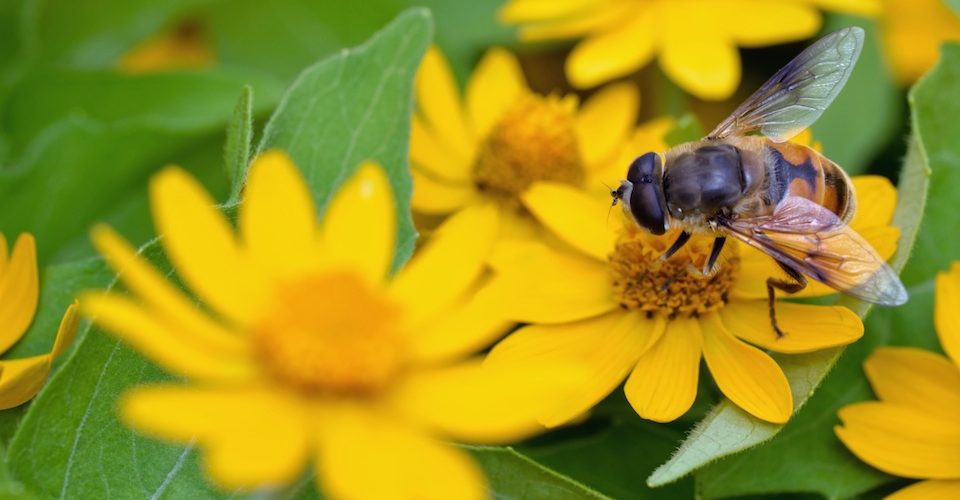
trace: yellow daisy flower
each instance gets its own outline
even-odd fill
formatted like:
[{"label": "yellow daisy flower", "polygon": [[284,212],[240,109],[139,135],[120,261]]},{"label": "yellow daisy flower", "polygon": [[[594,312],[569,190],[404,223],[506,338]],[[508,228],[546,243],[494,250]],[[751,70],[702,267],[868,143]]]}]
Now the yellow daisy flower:
[{"label": "yellow daisy flower", "polygon": [[[22,339],[33,320],[37,309],[39,288],[35,240],[31,234],[21,234],[17,239],[12,252],[8,253],[8,245],[4,236],[0,234],[0,353],[6,352]],[[79,323],[75,305],[70,305],[64,315],[58,329],[51,352],[26,358],[0,360],[0,410],[16,407],[30,400],[40,391],[47,379],[54,359],[64,353],[75,335]]]},{"label": "yellow daisy flower", "polygon": [[659,119],[635,128],[640,97],[635,86],[625,83],[609,86],[596,93],[580,107],[575,95],[537,95],[528,88],[518,62],[513,55],[503,49],[492,49],[486,53],[471,76],[462,101],[448,63],[436,48],[430,48],[421,64],[416,84],[418,111],[413,118],[410,153],[414,180],[413,209],[420,214],[443,215],[493,200],[500,209],[504,233],[509,234],[527,228],[531,219],[519,204],[523,194],[537,181],[552,181],[604,192],[621,178],[623,166],[633,159],[625,155],[632,150],[664,150],[663,136],[672,125],[670,119]]},{"label": "yellow daisy flower", "polygon": [[475,442],[511,442],[543,429],[533,418],[540,399],[563,388],[542,377],[537,366],[510,373],[481,367],[480,360],[463,358],[487,342],[485,335],[503,330],[503,321],[477,313],[470,298],[495,237],[495,209],[478,205],[446,221],[407,266],[389,277],[395,238],[395,208],[387,178],[379,166],[364,163],[331,200],[322,223],[317,220],[312,197],[300,173],[284,153],[268,152],[252,163],[235,231],[199,183],[178,167],[170,167],[155,176],[150,185],[151,209],[164,249],[179,277],[205,306],[200,308],[111,229],[99,226],[93,233],[94,243],[119,274],[131,294],[89,292],[81,298],[81,308],[101,326],[186,383],[169,383],[135,388],[123,396],[118,409],[123,422],[144,433],[181,443],[194,441],[203,449],[207,473],[217,485],[230,489],[274,487],[296,480],[311,461],[320,487],[333,498],[478,498],[486,495],[482,473],[464,452],[439,442],[445,438]]},{"label": "yellow daisy flower", "polygon": [[197,22],[184,21],[142,42],[120,57],[117,63],[118,70],[124,73],[133,74],[190,69],[203,69],[212,66],[215,61],[214,50],[204,34],[203,27]]},{"label": "yellow daisy flower", "polygon": [[960,17],[946,5],[944,0],[883,0],[884,15],[881,19],[882,33],[885,50],[895,75],[901,84],[911,84],[921,76],[936,63],[939,57],[939,45],[945,41],[960,41]]},{"label": "yellow daisy flower", "polygon": [[[712,238],[696,237],[666,262],[659,260],[676,236],[676,232],[657,237],[645,232],[624,217],[605,223],[609,201],[595,199],[560,184],[539,184],[524,195],[526,206],[574,251],[529,242],[500,243],[491,263],[497,274],[486,291],[499,299],[497,307],[506,317],[529,324],[507,337],[492,349],[487,364],[500,367],[520,366],[535,360],[575,360],[592,368],[591,385],[541,417],[546,425],[558,425],[577,417],[613,391],[626,378],[625,395],[640,417],[661,422],[672,421],[685,413],[696,398],[701,356],[721,391],[734,403],[757,418],[776,423],[786,422],[793,411],[791,390],[780,367],[764,350],[782,353],[802,353],[847,344],[861,337],[864,329],[859,317],[845,307],[801,304],[781,301],[777,305],[777,319],[786,336],[778,338],[770,324],[764,283],[769,276],[783,276],[768,256],[738,244],[725,248],[716,272],[706,277],[700,274],[712,248]],[[854,178],[861,208],[851,224],[887,258],[893,253],[897,230],[889,227],[897,193],[888,180],[877,177]],[[811,293],[834,293],[828,288]]]},{"label": "yellow daisy flower", "polygon": [[923,480],[886,498],[901,500],[905,499],[960,498],[960,311],[960,262],[955,262],[949,272],[937,275],[935,302],[935,325],[945,356],[911,347],[880,347],[863,364],[866,375],[879,401],[850,404],[837,413],[842,424],[835,427],[836,436],[861,460],[889,474]]},{"label": "yellow daisy flower", "polygon": [[820,29],[822,19],[818,8],[872,16],[880,11],[880,0],[510,0],[500,13],[502,22],[522,25],[519,36],[525,41],[584,39],[573,48],[566,62],[566,76],[575,87],[588,88],[634,72],[650,62],[656,55],[664,72],[685,90],[702,99],[723,99],[731,96],[739,84],[741,71],[738,47],[759,47],[809,38]]}]

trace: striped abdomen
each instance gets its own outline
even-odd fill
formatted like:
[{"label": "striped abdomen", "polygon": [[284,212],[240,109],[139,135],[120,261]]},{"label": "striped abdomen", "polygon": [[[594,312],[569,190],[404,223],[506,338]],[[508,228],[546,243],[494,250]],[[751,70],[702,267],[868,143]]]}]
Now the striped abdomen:
[{"label": "striped abdomen", "polygon": [[830,210],[847,223],[852,219],[856,206],[852,183],[844,171],[836,164],[810,147],[792,143],[776,143],[768,140],[766,144],[769,180],[769,196],[775,203],[788,195],[806,198]]}]

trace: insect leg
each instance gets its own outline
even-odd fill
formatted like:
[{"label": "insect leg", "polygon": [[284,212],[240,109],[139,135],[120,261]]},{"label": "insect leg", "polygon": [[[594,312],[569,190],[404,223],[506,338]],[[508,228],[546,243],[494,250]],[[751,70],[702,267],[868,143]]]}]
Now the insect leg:
[{"label": "insect leg", "polygon": [[718,237],[714,239],[714,240],[710,255],[703,272],[704,275],[708,275],[713,269],[726,241],[726,237]]},{"label": "insect leg", "polygon": [[685,231],[683,231],[674,242],[666,251],[661,257],[661,260],[665,260],[670,258],[672,256],[690,240],[691,234]]},{"label": "insect leg", "polygon": [[778,338],[782,337],[786,334],[779,328],[776,318],[775,307],[775,289],[778,289],[788,294],[796,293],[804,289],[807,285],[807,279],[799,272],[782,263],[778,262],[779,266],[784,270],[792,281],[781,280],[776,278],[768,278],[766,282],[768,297],[769,315],[772,327]]}]

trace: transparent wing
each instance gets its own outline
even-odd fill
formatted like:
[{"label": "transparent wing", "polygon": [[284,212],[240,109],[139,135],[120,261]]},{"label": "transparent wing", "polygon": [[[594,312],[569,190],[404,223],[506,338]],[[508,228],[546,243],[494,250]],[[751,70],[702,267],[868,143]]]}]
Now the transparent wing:
[{"label": "transparent wing", "polygon": [[883,305],[900,305],[907,301],[907,293],[899,278],[867,241],[826,208],[804,198],[791,196],[783,199],[772,215],[730,221],[724,228],[728,234],[760,250],[786,265],[841,292],[872,303]]},{"label": "transparent wing", "polygon": [[733,134],[740,135],[757,132],[777,142],[785,142],[815,122],[843,88],[857,60],[863,44],[864,31],[857,27],[849,27],[827,35],[809,47],[776,73],[709,134],[710,139],[719,139]]}]

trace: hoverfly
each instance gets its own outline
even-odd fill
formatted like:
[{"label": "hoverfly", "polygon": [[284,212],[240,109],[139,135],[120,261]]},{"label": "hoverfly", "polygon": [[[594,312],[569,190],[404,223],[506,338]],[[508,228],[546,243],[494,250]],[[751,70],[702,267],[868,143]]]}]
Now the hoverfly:
[{"label": "hoverfly", "polygon": [[651,151],[634,160],[619,187],[611,192],[614,205],[622,199],[625,210],[638,225],[659,236],[672,226],[683,230],[664,255],[666,259],[682,247],[694,233],[716,235],[704,273],[710,273],[729,235],[773,257],[790,279],[768,278],[766,282],[771,324],[779,337],[784,334],[777,325],[774,307],[776,290],[794,294],[806,287],[808,276],[848,295],[879,305],[900,305],[907,301],[907,293],[898,276],[866,241],[847,225],[854,213],[856,203],[851,180],[839,166],[808,146],[786,142],[817,119],[843,88],[861,51],[864,31],[854,26],[829,34],[810,46],[775,74],[704,139],[675,146],[662,155]]}]

